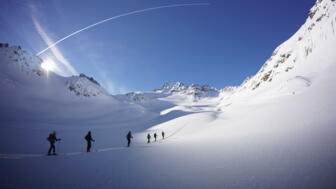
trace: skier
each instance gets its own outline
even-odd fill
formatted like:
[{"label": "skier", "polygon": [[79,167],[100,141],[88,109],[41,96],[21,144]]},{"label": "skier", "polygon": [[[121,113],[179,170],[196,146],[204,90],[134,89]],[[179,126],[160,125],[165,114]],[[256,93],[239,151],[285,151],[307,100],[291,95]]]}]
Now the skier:
[{"label": "skier", "polygon": [[148,143],[150,143],[151,135],[148,133],[147,137],[148,141]]},{"label": "skier", "polygon": [[92,137],[91,135],[91,131],[89,131],[85,137],[85,139],[87,142],[87,152],[90,152],[91,151],[92,143],[92,142],[96,142],[95,141]]},{"label": "skier", "polygon": [[155,134],[154,132],[154,137],[156,143],[157,136],[156,132]]},{"label": "skier", "polygon": [[126,136],[128,143],[128,145],[126,146],[130,147],[131,140],[133,137],[131,132],[130,130]]},{"label": "skier", "polygon": [[165,134],[163,130],[161,134],[162,134],[162,139],[164,139]]},{"label": "skier", "polygon": [[[47,139],[49,141],[50,145],[50,147],[48,151],[48,155],[57,155],[55,151],[56,151],[55,142],[57,141],[61,141],[61,139],[58,139],[56,136],[56,131],[53,131],[53,133],[50,133]],[[53,154],[51,154],[51,151],[53,151]]]}]

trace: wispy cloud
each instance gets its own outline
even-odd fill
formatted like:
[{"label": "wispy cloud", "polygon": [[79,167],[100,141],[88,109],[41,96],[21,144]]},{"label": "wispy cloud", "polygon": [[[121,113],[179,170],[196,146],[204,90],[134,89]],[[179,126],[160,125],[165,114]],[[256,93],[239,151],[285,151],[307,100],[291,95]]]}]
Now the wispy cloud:
[{"label": "wispy cloud", "polygon": [[111,94],[122,94],[128,92],[129,90],[125,89],[127,88],[121,87],[115,84],[115,82],[111,80],[108,76],[105,71],[101,70],[99,70],[99,75],[102,79],[102,83],[101,83],[104,88]]},{"label": "wispy cloud", "polygon": [[[59,68],[56,70],[61,70],[61,73],[58,73],[65,76],[70,75],[77,75],[78,73],[68,60],[67,60],[59,49],[55,46],[50,49],[51,51],[51,52],[56,59],[56,66]],[[35,17],[32,17],[33,22],[36,29],[40,36],[46,44],[48,46],[49,46],[55,42],[49,37],[49,36],[46,31],[41,25]]]},{"label": "wispy cloud", "polygon": [[[60,75],[64,76],[77,75],[78,73],[75,68],[71,65],[70,61],[67,60],[61,51],[58,47],[54,46],[53,48],[50,48],[50,52],[49,55],[47,55],[41,56],[42,59],[51,61],[52,60],[54,68],[53,71]],[[40,18],[44,18],[41,12],[38,8],[36,4],[30,1],[28,1],[28,6],[30,10],[33,24],[40,37],[41,37],[47,47],[54,43],[54,41],[50,36],[50,32],[49,32],[41,25]]]},{"label": "wispy cloud", "polygon": [[101,85],[105,90],[111,94],[121,94],[131,91],[122,85],[122,81],[117,77],[112,77],[116,75],[113,73],[117,71],[122,72],[118,66],[116,66],[116,62],[120,62],[120,60],[117,60],[111,53],[108,57],[104,52],[108,48],[110,53],[112,48],[116,48],[126,50],[127,47],[122,45],[112,45],[110,44],[106,45],[105,43],[95,40],[94,36],[89,38],[85,36],[81,36],[81,40],[74,40],[75,43],[78,43],[78,48],[77,49],[85,60],[86,66],[90,67],[92,72],[86,74],[93,74],[89,75],[94,77]]},{"label": "wispy cloud", "polygon": [[[30,2],[29,5],[32,15],[32,21],[36,30],[45,43],[48,48],[49,52],[41,55],[45,62],[51,63],[53,68],[52,71],[64,76],[77,75],[78,73],[74,67],[71,64],[64,56],[59,48],[55,44],[55,42],[52,38],[53,35],[40,23],[46,22],[45,17],[39,9],[35,3]],[[106,61],[106,58],[92,51],[92,45],[96,45],[96,49],[104,49],[105,47],[104,45],[96,42],[92,42],[90,39],[86,39],[83,35],[84,39],[81,40],[79,48],[85,52],[86,61],[92,64],[96,71],[94,75],[98,78],[98,80],[103,87],[111,94],[118,94],[125,93],[129,91],[124,87],[122,87],[113,80],[112,80],[110,76],[103,67],[103,65],[98,64]]]}]

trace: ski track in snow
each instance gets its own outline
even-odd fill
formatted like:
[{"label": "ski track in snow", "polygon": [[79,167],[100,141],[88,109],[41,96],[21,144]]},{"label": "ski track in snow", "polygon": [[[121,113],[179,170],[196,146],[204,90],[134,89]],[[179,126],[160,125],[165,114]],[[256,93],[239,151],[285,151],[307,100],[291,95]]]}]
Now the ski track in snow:
[{"label": "ski track in snow", "polygon": [[144,142],[136,142],[136,141],[131,143],[131,147],[121,146],[112,147],[97,149],[92,150],[94,151],[88,152],[84,151],[80,152],[71,152],[61,153],[57,153],[57,155],[52,155],[48,156],[47,154],[10,154],[0,153],[0,159],[15,159],[34,158],[47,157],[51,157],[56,156],[54,157],[63,156],[74,156],[79,155],[96,153],[113,151],[117,151],[122,150],[135,148],[152,147],[156,144],[161,143],[167,139],[174,135],[184,128],[186,126],[184,126],[164,139],[159,139],[155,142],[153,141],[149,144],[148,144]]},{"label": "ski track in snow", "polygon": [[[121,150],[129,149],[127,148],[129,147],[124,147],[118,146],[120,147],[113,147],[105,148],[94,150],[91,152],[73,152],[61,153],[57,153],[57,155],[52,155],[48,156],[47,154],[0,154],[0,159],[15,159],[32,158],[47,157],[51,157],[56,156],[54,157],[61,156],[73,156],[78,155],[96,153],[112,151]],[[136,148],[147,147],[151,147],[149,144],[148,146],[142,145],[134,145],[130,147],[129,148]]]}]

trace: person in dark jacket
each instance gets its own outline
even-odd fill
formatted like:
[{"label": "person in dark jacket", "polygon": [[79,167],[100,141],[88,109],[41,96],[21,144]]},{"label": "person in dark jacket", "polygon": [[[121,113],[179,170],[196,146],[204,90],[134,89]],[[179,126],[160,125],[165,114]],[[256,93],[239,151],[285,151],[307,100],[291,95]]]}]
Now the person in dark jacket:
[{"label": "person in dark jacket", "polygon": [[90,152],[91,151],[92,143],[92,142],[96,142],[95,141],[92,137],[91,135],[91,131],[89,131],[85,137],[85,139],[87,142],[87,152]]},{"label": "person in dark jacket", "polygon": [[[61,139],[58,139],[56,136],[56,131],[52,132],[54,133],[50,133],[47,139],[49,141],[50,145],[50,147],[48,151],[48,155],[56,155],[56,151],[55,142],[57,141],[61,141]],[[50,153],[53,152],[52,154]]]},{"label": "person in dark jacket", "polygon": [[162,131],[161,135],[162,133],[162,139],[164,139],[165,135],[164,131]]},{"label": "person in dark jacket", "polygon": [[151,135],[148,133],[147,137],[148,141],[148,143],[150,143]]},{"label": "person in dark jacket", "polygon": [[154,137],[156,143],[157,138],[157,134],[155,133],[154,132]]},{"label": "person in dark jacket", "polygon": [[126,146],[130,147],[131,140],[133,137],[131,132],[130,130],[126,136],[128,143],[128,145]]}]

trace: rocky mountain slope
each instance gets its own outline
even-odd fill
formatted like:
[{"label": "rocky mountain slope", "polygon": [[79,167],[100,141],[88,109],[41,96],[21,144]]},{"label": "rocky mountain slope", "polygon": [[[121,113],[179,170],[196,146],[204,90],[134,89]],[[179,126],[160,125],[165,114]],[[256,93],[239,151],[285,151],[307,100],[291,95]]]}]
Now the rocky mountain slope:
[{"label": "rocky mountain slope", "polygon": [[11,46],[7,44],[0,44],[0,66],[1,70],[0,74],[2,86],[13,87],[17,86],[21,84],[40,85],[41,88],[48,79],[50,83],[53,82],[49,80],[54,80],[54,85],[58,85],[62,88],[66,88],[68,92],[77,96],[87,97],[108,96],[110,95],[100,86],[100,84],[91,77],[81,74],[78,76],[74,76],[65,78],[53,73],[49,73],[41,67],[43,60],[40,58],[24,50],[19,46]]},{"label": "rocky mountain slope", "polygon": [[161,89],[159,89],[153,90],[157,93],[170,94],[175,94],[190,95],[196,98],[211,97],[217,97],[219,94],[219,90],[206,84],[205,85],[193,84],[188,86],[183,84],[182,82],[168,82],[163,85]]},{"label": "rocky mountain slope", "polygon": [[278,82],[283,82],[294,79],[300,80],[308,85],[312,72],[316,72],[324,68],[323,64],[319,67],[320,62],[316,61],[311,64],[316,64],[311,66],[309,60],[313,59],[315,52],[319,53],[322,48],[326,48],[326,52],[335,45],[336,15],[336,1],[332,0],[318,0],[309,12],[307,20],[295,34],[289,39],[275,49],[271,56],[254,76],[246,79],[239,88],[241,89],[255,90],[272,85],[276,87]]}]

